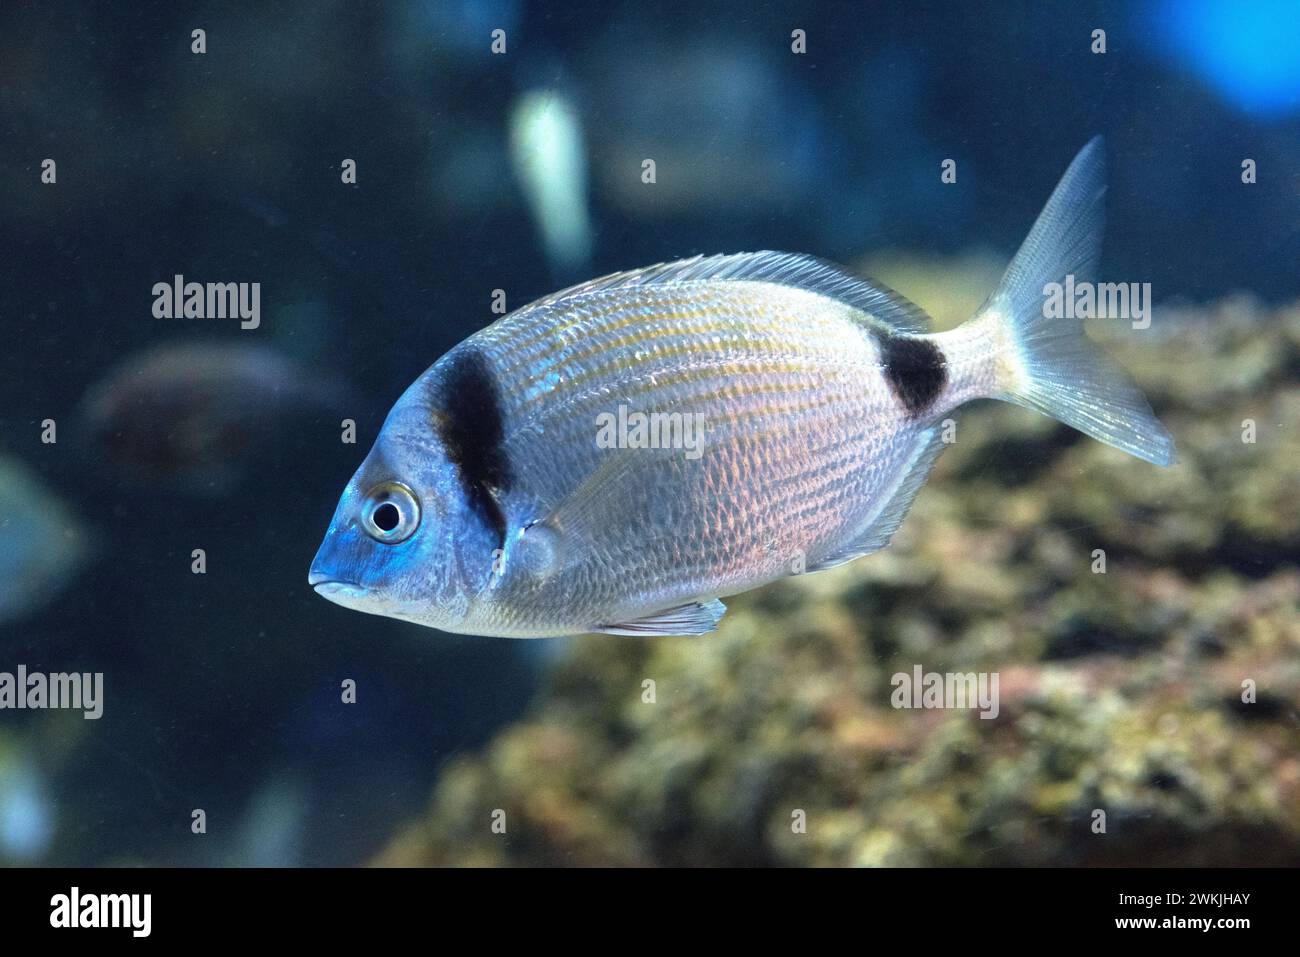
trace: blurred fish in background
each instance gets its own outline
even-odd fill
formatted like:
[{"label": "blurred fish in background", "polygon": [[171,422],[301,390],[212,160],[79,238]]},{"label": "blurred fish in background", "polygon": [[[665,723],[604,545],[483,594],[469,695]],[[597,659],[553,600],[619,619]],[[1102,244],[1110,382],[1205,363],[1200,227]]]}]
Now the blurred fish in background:
[{"label": "blurred fish in background", "polygon": [[305,819],[309,809],[309,792],[303,782],[286,775],[280,775],[271,778],[255,793],[240,825],[240,836],[228,863],[237,866],[272,867],[293,867],[302,865],[302,848]]},{"label": "blurred fish in background", "polygon": [[18,743],[0,737],[0,865],[29,864],[38,863],[46,853],[52,841],[55,822],[46,782],[39,769]]},{"label": "blurred fish in background", "polygon": [[331,378],[309,375],[304,368],[263,344],[214,342],[164,344],[128,358],[87,392],[80,412],[82,428],[94,449],[124,478],[143,483],[159,483],[194,494],[224,494],[242,481],[254,457],[294,418],[343,406],[346,390]]},{"label": "blurred fish in background", "polygon": [[21,618],[51,601],[70,581],[90,554],[88,536],[70,509],[44,486],[40,479],[18,460],[0,455],[0,622]]},{"label": "blurred fish in background", "polygon": [[510,137],[513,166],[524,192],[554,276],[561,280],[580,272],[589,262],[592,244],[592,229],[587,200],[587,161],[581,125],[576,108],[555,90],[535,90],[524,94],[513,109],[510,120]]},{"label": "blurred fish in background", "polygon": [[[827,139],[816,99],[800,79],[786,76],[776,67],[778,53],[730,43],[701,44],[686,37],[652,34],[642,40],[639,56],[629,59],[625,46],[609,37],[596,43],[590,57],[601,82],[591,89],[592,113],[603,120],[591,127],[593,167],[601,200],[620,211],[620,216],[683,216],[704,210],[728,215],[782,212],[810,203],[809,217],[833,208],[830,196],[841,203],[851,198],[822,188],[833,170],[827,168]],[[641,175],[646,159],[656,162],[653,189]],[[861,221],[854,238],[862,240]]]}]

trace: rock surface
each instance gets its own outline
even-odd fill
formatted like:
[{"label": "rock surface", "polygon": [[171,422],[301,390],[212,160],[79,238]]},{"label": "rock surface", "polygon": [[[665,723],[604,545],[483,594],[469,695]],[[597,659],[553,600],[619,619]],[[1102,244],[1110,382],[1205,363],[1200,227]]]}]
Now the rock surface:
[{"label": "rock surface", "polygon": [[[719,632],[709,637],[638,640],[591,636],[572,641],[528,718],[500,733],[484,751],[445,768],[424,819],[410,824],[377,860],[394,865],[651,865],[1300,864],[1300,436],[1300,304],[1271,311],[1241,297],[1207,308],[1158,309],[1150,330],[1099,320],[1092,334],[1138,379],[1178,442],[1179,464],[1161,471],[1023,410],[989,402],[958,413],[957,435],[889,549],[832,571],[788,580],[733,600]],[[891,676],[918,666],[929,672],[995,672],[999,678],[1000,713],[989,721],[973,710],[899,710],[891,707]],[[505,834],[492,828],[496,811],[504,812]]]}]

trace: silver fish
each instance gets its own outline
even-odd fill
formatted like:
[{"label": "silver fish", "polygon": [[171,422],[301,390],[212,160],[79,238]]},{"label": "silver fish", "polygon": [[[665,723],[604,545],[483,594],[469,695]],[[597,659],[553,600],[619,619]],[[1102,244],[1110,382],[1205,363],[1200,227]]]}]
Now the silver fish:
[{"label": "silver fish", "polygon": [[[599,278],[526,305],[454,347],[418,379],[395,404],[373,448],[344,491],[308,578],[320,595],[347,607],[461,633],[531,638],[585,632],[644,635],[705,633],[716,627],[726,597],[792,574],[832,567],[887,546],[944,446],[940,422],[968,400],[993,397],[1034,408],[1126,452],[1162,466],[1173,463],[1173,442],[1138,389],[1087,340],[1080,320],[1045,316],[1043,286],[1066,276],[1091,277],[1101,239],[1104,186],[1101,142],[1095,138],[1073,161],[994,293],[970,321],[948,332],[928,335],[925,314],[900,296],[810,257],[769,252],[697,258]],[[703,441],[692,441],[689,424],[702,424]]]}]

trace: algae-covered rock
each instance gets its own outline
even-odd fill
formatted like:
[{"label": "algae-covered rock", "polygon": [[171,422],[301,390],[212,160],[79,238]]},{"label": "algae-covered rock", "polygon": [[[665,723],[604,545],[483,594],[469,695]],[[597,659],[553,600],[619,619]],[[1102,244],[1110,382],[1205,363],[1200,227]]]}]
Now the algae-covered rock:
[{"label": "algae-covered rock", "polygon": [[[445,769],[424,819],[409,826],[378,859],[382,864],[670,864],[894,865],[977,864],[1300,864],[1300,471],[1300,305],[1269,312],[1246,298],[1203,309],[1164,310],[1147,331],[1104,322],[1096,335],[1135,376],[1178,441],[1179,462],[1167,471],[1136,461],[1024,410],[992,403],[958,412],[956,436],[890,549],[829,572],[794,578],[735,599],[718,633],[704,638],[622,639],[594,635],[573,641],[528,719],[506,730],[480,753]],[[976,709],[895,709],[893,675],[925,672],[997,675],[996,717]]]}]

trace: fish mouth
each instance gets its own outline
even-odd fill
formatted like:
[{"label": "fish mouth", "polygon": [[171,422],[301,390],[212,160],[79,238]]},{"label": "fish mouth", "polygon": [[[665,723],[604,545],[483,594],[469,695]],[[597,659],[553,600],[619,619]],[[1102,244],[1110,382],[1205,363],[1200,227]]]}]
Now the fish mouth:
[{"label": "fish mouth", "polygon": [[312,585],[317,594],[336,605],[356,611],[373,612],[375,600],[372,592],[363,586],[350,582],[334,580],[321,580]]},{"label": "fish mouth", "polygon": [[330,600],[363,598],[369,593],[368,589],[356,583],[344,580],[331,578],[327,575],[313,569],[309,572],[308,583],[317,593]]},{"label": "fish mouth", "polygon": [[316,592],[326,597],[340,596],[358,598],[367,594],[368,590],[362,586],[347,582],[328,580],[315,583],[313,587]]}]

